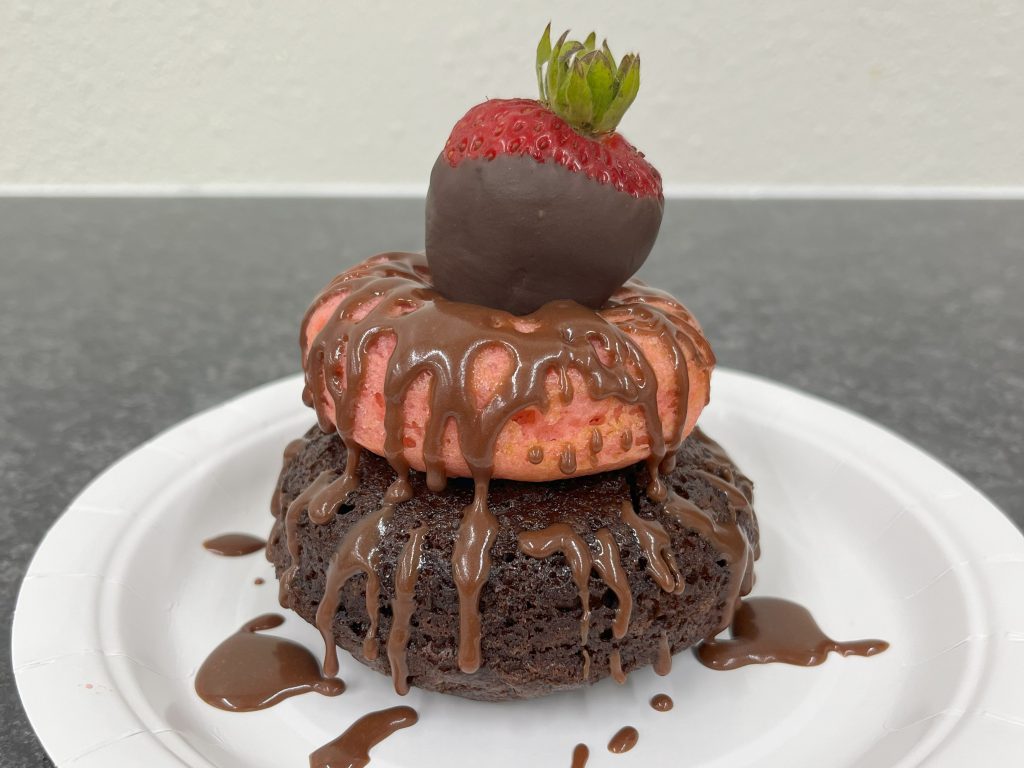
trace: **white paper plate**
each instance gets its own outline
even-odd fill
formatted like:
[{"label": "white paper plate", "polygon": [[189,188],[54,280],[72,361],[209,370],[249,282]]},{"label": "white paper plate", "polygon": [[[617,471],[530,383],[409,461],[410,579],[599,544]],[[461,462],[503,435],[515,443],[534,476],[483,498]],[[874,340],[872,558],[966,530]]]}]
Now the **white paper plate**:
[{"label": "white paper plate", "polygon": [[[300,403],[298,377],[268,385],[176,426],[122,459],[84,490],[44,539],[22,586],[14,622],[13,653],[17,684],[33,726],[58,767],[218,766],[222,768],[305,766],[308,754],[370,710],[405,702],[420,711],[420,723],[375,747],[372,767],[568,765],[576,742],[589,743],[592,768],[603,766],[799,766],[1020,765],[1024,747],[1024,539],[990,502],[953,472],[894,435],[844,410],[752,376],[719,370],[703,425],[754,479],[763,546],[755,594],[785,596],[808,606],[826,631],[838,639],[880,637],[891,641],[891,650],[871,659],[833,657],[818,669],[773,665],[714,673],[683,653],[666,679],[644,669],[620,687],[608,680],[587,690],[530,702],[482,704],[415,690],[402,700],[392,692],[390,681],[341,654],[347,694],[330,699],[311,693],[258,713],[238,714],[211,709],[193,694],[193,673],[214,646],[259,612],[278,611],[272,569],[260,554],[239,558],[214,557],[199,545],[208,536],[234,530],[266,535],[270,526],[269,501],[284,444],[312,424],[312,414]],[[611,735],[627,723],[640,729],[640,744],[626,755],[612,755],[604,749]],[[280,631],[321,654],[319,633],[291,613]],[[672,695],[675,709],[657,713],[646,702],[658,691]]]}]

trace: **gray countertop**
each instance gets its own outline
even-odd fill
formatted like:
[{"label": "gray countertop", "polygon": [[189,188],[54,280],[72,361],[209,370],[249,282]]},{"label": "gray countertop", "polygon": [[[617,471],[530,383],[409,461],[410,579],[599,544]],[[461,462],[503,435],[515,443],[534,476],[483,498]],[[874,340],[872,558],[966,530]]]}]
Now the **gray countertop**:
[{"label": "gray countertop", "polygon": [[[82,486],[124,452],[186,416],[254,386],[297,371],[297,327],[309,299],[336,272],[373,252],[422,247],[421,200],[211,199],[16,200],[0,200],[0,432],[4,444],[0,457],[0,618],[4,654],[9,658],[11,616],[21,576],[45,531]],[[836,402],[886,425],[940,458],[981,488],[1021,526],[1024,516],[1024,202],[796,201],[709,201],[670,202],[658,245],[641,276],[681,297],[700,318],[722,364],[764,375]],[[2,766],[50,766],[16,698],[9,661],[0,668],[0,760]]]}]

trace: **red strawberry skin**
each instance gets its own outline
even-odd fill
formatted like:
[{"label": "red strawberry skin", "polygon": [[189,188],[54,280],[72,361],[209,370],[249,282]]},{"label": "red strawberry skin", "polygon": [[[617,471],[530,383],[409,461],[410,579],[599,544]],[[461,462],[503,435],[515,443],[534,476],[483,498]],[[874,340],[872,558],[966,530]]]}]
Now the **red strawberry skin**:
[{"label": "red strawberry skin", "polygon": [[583,137],[549,109],[534,99],[491,99],[470,109],[455,125],[441,154],[453,169],[466,159],[492,160],[500,156],[529,156],[539,163],[554,163],[636,198],[663,198],[662,180],[658,171],[624,138],[617,131],[598,138]]}]

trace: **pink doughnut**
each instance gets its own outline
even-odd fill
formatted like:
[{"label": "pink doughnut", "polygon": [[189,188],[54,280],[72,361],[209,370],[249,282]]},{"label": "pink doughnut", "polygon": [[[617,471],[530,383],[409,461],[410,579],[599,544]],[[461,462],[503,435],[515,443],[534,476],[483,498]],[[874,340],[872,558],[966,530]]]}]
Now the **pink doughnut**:
[{"label": "pink doughnut", "polygon": [[537,482],[607,471],[645,460],[659,462],[669,456],[693,428],[708,399],[714,356],[695,318],[671,296],[634,280],[627,283],[597,312],[568,301],[551,302],[530,315],[518,316],[481,306],[448,301],[432,290],[426,261],[421,255],[397,253],[376,256],[337,276],[308,308],[300,336],[306,382],[305,401],[316,409],[321,428],[386,458],[400,471],[408,467],[427,472],[431,487],[440,488],[446,476],[494,477]]}]

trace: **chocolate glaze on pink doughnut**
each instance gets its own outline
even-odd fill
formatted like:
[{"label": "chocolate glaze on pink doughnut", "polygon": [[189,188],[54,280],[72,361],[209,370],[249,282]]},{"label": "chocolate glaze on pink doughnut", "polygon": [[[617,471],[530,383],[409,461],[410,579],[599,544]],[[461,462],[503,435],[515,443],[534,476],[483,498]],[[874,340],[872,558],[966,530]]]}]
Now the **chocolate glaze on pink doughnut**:
[{"label": "chocolate glaze on pink doughnut", "polygon": [[[598,312],[571,301],[553,301],[525,317],[473,304],[447,301],[430,287],[429,270],[421,254],[392,253],[376,256],[337,277],[313,303],[303,321],[300,338],[305,375],[304,402],[314,408],[322,431],[336,430],[348,450],[348,465],[324,491],[335,505],[356,485],[356,470],[361,447],[384,456],[398,474],[379,514],[381,520],[410,495],[409,468],[425,471],[430,489],[442,490],[449,475],[473,477],[474,499],[464,512],[451,560],[460,604],[459,668],[466,673],[476,672],[481,664],[479,599],[490,570],[490,553],[499,525],[486,503],[491,476],[538,481],[622,467],[645,458],[651,478],[647,493],[654,501],[665,501],[669,490],[660,477],[707,401],[713,355],[694,318],[672,297],[631,280]],[[610,422],[620,433],[618,441],[593,436]],[[553,451],[521,439],[523,435],[555,443]],[[606,445],[620,451],[598,461]]]},{"label": "chocolate glaze on pink doughnut", "polygon": [[669,295],[630,280],[598,313],[567,301],[551,303],[531,315],[517,316],[480,306],[447,301],[432,290],[423,256],[385,253],[338,276],[314,302],[304,320],[302,334],[308,402],[316,408],[321,427],[380,455],[429,474],[433,487],[442,487],[446,476],[470,477],[484,469],[495,477],[538,482],[611,470],[673,452],[693,427],[708,398],[708,385],[714,357],[693,316]]}]

